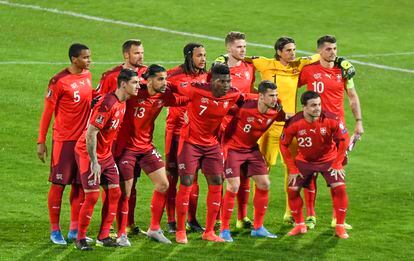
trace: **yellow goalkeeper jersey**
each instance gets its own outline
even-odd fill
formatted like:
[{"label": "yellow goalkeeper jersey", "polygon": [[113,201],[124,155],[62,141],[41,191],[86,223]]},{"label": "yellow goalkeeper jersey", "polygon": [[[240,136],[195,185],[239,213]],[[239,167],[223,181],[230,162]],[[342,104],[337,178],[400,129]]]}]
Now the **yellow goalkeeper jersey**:
[{"label": "yellow goalkeeper jersey", "polygon": [[[278,98],[282,101],[283,108],[286,113],[294,114],[296,111],[296,96],[297,94],[299,74],[304,66],[310,64],[319,60],[321,55],[317,54],[310,57],[302,57],[298,58],[294,61],[289,63],[285,66],[279,61],[273,58],[271,59],[263,57],[254,58],[250,61],[254,64],[254,66],[258,72],[259,71],[261,76],[261,80],[269,80],[273,82],[277,85],[278,94]],[[283,124],[282,122],[277,124]]]}]

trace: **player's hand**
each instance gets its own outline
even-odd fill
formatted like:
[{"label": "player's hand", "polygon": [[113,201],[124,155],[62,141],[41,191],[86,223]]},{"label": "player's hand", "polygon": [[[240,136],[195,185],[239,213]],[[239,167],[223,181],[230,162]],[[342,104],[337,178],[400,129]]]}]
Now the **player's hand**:
[{"label": "player's hand", "polygon": [[335,64],[336,64],[341,68],[342,72],[342,77],[349,80],[350,79],[351,79],[355,76],[356,72],[356,71],[353,65],[347,60],[343,57],[337,57],[335,60]]},{"label": "player's hand", "polygon": [[364,129],[363,126],[362,121],[356,121],[356,123],[354,131],[354,135],[357,135],[359,140],[360,140],[363,133],[364,133]]},{"label": "player's hand", "polygon": [[343,168],[339,169],[331,168],[329,169],[331,176],[334,176],[336,181],[338,180],[338,176],[343,179],[345,178],[345,170]]},{"label": "player's hand", "polygon": [[279,102],[276,102],[275,108],[277,112],[280,112],[283,108],[282,104],[278,101]]},{"label": "player's hand", "polygon": [[97,162],[91,162],[91,173],[88,177],[89,180],[93,175],[95,184],[100,184],[101,165]]},{"label": "player's hand", "polygon": [[226,54],[222,54],[224,55],[220,55],[214,60],[213,65],[214,67],[214,64],[218,63],[227,64],[228,59],[228,55]]},{"label": "player's hand", "polygon": [[301,173],[297,173],[295,174],[289,174],[288,177],[288,185],[291,187],[295,187],[296,185],[296,181],[298,177],[302,178],[303,180],[303,175]]},{"label": "player's hand", "polygon": [[48,154],[47,150],[47,147],[45,143],[38,143],[37,146],[37,155],[40,160],[44,163],[45,163],[45,156],[46,158]]}]

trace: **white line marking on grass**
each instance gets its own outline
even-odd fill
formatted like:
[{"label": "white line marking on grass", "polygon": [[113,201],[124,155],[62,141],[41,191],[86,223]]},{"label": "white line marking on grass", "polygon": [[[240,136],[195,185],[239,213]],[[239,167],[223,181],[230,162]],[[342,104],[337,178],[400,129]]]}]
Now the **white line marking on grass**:
[{"label": "white line marking on grass", "polygon": [[[173,30],[165,28],[154,26],[150,26],[142,24],[110,19],[93,16],[88,15],[69,11],[64,11],[56,9],[51,8],[47,8],[35,5],[22,4],[5,1],[0,1],[0,4],[15,7],[37,10],[66,15],[95,21],[134,27],[163,32],[178,35],[187,36],[223,42],[223,37],[218,37],[201,34],[191,33]],[[401,72],[414,73],[414,70],[394,67],[372,63],[364,62],[356,60],[351,60],[354,64],[358,64],[386,70],[397,71]],[[249,46],[252,46],[265,48],[269,48],[273,49],[273,46],[264,44],[248,42]],[[307,51],[297,50],[296,52],[308,55],[313,53]]]},{"label": "white line marking on grass", "polygon": [[394,56],[399,56],[414,55],[414,52],[401,52],[399,53],[389,53],[371,54],[352,54],[345,56],[348,58],[352,58],[356,57],[358,58],[373,57],[377,57]]},{"label": "white line marking on grass", "polygon": [[[36,61],[0,61],[0,65],[70,65],[70,63],[68,62],[56,62]],[[145,61],[145,64],[162,64],[182,64],[183,61]],[[92,64],[103,65],[114,64],[118,64],[123,63],[120,61],[115,61],[113,62],[109,61],[97,62],[93,61]]]}]

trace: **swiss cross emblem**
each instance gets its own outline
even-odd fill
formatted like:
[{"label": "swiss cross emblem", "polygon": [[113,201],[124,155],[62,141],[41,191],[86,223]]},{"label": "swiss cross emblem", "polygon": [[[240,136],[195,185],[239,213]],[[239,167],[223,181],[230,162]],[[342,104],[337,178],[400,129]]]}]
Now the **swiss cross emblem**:
[{"label": "swiss cross emblem", "polygon": [[325,136],[327,132],[326,127],[322,127],[321,129],[320,127],[320,131],[321,135]]},{"label": "swiss cross emblem", "polygon": [[223,104],[223,107],[226,108],[228,107],[229,101],[225,101]]}]

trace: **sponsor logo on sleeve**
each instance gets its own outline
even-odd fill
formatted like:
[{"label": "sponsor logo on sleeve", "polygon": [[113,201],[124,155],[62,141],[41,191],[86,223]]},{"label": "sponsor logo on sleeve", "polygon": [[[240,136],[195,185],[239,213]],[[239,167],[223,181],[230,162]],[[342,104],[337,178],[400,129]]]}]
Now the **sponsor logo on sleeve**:
[{"label": "sponsor logo on sleeve", "polygon": [[96,123],[98,124],[102,124],[104,121],[104,116],[102,115],[98,115],[96,119],[95,120]]}]

